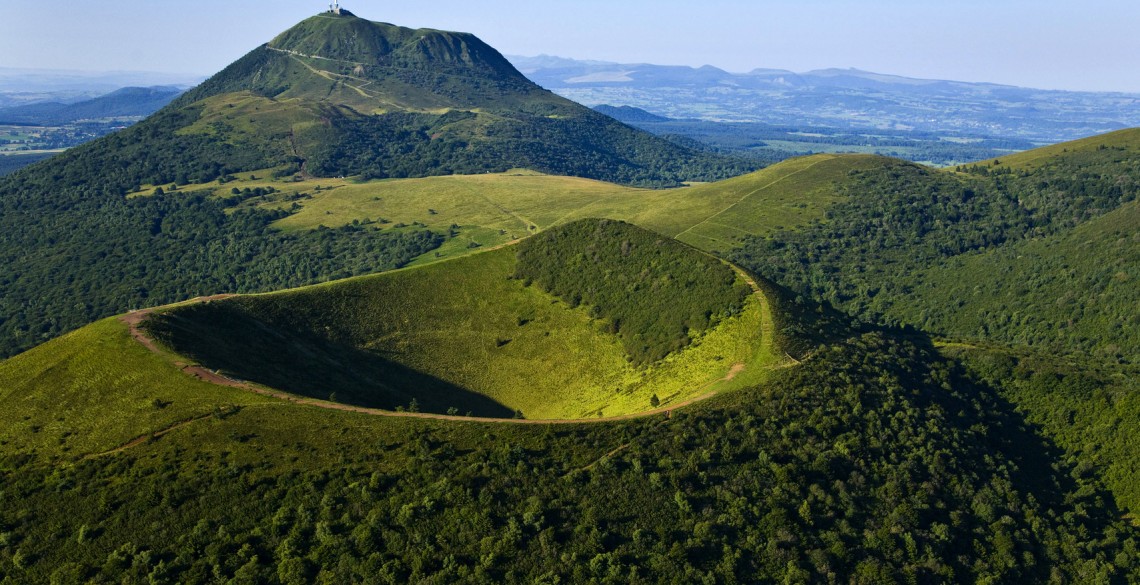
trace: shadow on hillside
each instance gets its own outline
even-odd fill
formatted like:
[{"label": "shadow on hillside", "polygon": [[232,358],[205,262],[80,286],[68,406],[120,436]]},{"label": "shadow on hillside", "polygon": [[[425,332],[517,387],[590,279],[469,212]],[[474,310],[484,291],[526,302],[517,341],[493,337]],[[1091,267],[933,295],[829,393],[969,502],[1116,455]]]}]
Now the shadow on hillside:
[{"label": "shadow on hillside", "polygon": [[[1135,534],[1135,529],[1122,520],[1123,512],[1089,463],[1065,451],[1039,426],[1029,422],[1017,406],[1003,395],[999,387],[972,373],[961,361],[942,355],[928,335],[912,327],[888,327],[858,322],[828,305],[805,300],[765,279],[757,279],[781,314],[777,318],[781,343],[806,355],[830,346],[846,352],[857,369],[849,374],[872,387],[893,377],[910,393],[905,399],[920,410],[945,412],[943,420],[956,430],[955,436],[977,438],[957,443],[949,456],[963,462],[968,470],[979,475],[976,485],[992,486],[994,490],[1010,489],[1030,496],[1040,507],[1035,510],[996,510],[990,521],[1000,521],[1004,515],[1026,515],[1019,521],[1027,521],[1035,514],[1052,514],[1063,521],[1072,534],[1096,535],[1095,539],[1110,542],[1117,530]],[[973,494],[975,511],[987,509],[994,494]],[[865,394],[865,400],[873,401],[883,388]],[[804,362],[808,368],[829,368],[827,364]],[[804,375],[792,369],[787,375]],[[818,375],[827,376],[835,374],[829,370]],[[892,376],[880,377],[886,369]]]},{"label": "shadow on hillside", "polygon": [[[1072,456],[1051,439],[1039,425],[1029,422],[1015,404],[1003,396],[999,388],[971,373],[961,361],[944,356],[938,351],[930,337],[912,327],[895,328],[873,327],[877,331],[902,343],[912,345],[916,350],[910,363],[919,366],[895,373],[911,387],[923,389],[914,397],[920,407],[938,407],[951,416],[947,420],[964,431],[980,434],[983,441],[967,443],[957,455],[964,460],[980,462],[999,453],[1010,465],[1005,469],[1014,490],[1029,495],[1046,510],[1056,511],[1075,533],[1093,534],[1107,540],[1115,530],[1132,530],[1122,519],[1124,513],[1118,506],[1114,496],[1092,470],[1089,463]],[[1002,485],[1002,480],[988,465],[976,465],[987,485]],[[943,379],[942,389],[934,382]]]},{"label": "shadow on hillside", "polygon": [[171,312],[154,315],[143,325],[150,334],[179,353],[194,359],[207,368],[220,371],[231,377],[264,385],[298,395],[359,406],[384,409],[415,408],[422,412],[469,414],[480,417],[512,417],[514,411],[490,398],[370,352],[328,339],[312,331],[275,327],[249,314],[233,303],[220,301],[187,306]]}]

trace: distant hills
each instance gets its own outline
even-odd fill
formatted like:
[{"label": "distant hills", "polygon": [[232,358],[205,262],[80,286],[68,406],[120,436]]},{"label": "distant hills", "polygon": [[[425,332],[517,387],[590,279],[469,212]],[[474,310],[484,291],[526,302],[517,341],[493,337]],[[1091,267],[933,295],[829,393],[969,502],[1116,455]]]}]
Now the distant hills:
[{"label": "distant hills", "polygon": [[630,106],[613,106],[606,104],[594,106],[594,110],[604,114],[625,123],[666,122],[671,119],[653,114],[642,109]]},{"label": "distant hills", "polygon": [[90,97],[95,97],[125,87],[173,86],[185,89],[201,82],[203,77],[192,75],[157,72],[131,71],[80,71],[49,69],[19,68],[0,67],[0,105],[7,105],[2,98],[5,94],[16,94],[22,101],[35,100],[36,94],[51,94],[62,95],[68,93]]},{"label": "distant hills", "polygon": [[126,87],[99,97],[74,103],[48,102],[31,104],[0,109],[0,124],[62,125],[84,120],[90,120],[110,118],[139,118],[147,116],[168,104],[182,92],[180,88],[165,86],[155,87]]},{"label": "distant hills", "polygon": [[628,105],[673,118],[695,118],[708,121],[762,122],[784,125],[953,132],[972,135],[1054,142],[1140,125],[1140,95],[1130,94],[1038,90],[997,84],[917,79],[850,69],[828,69],[799,73],[775,69],[757,69],[747,73],[731,73],[711,66],[693,67],[584,61],[547,56],[531,57],[511,56],[511,60],[527,77],[559,94],[587,105]]}]

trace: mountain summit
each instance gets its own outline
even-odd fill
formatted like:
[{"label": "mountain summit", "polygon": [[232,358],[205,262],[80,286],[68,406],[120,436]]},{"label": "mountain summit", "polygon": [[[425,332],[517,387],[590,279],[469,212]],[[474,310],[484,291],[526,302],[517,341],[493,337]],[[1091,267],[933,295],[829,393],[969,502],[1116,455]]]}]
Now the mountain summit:
[{"label": "mountain summit", "polygon": [[[490,106],[500,110],[517,103],[522,95],[529,101],[559,101],[521,75],[500,53],[471,34],[425,29],[413,29],[364,20],[343,10],[340,14],[324,13],[308,18],[255,50],[203,83],[190,97],[195,101],[220,93],[247,90],[264,97],[279,99],[299,98],[348,106],[363,114],[399,111],[424,111],[442,108]],[[488,103],[493,100],[506,100],[502,103]]]},{"label": "mountain summit", "polygon": [[115,177],[128,182],[113,187],[120,192],[142,184],[205,182],[233,172],[273,168],[278,172],[317,176],[356,175],[377,178],[479,173],[519,168],[647,186],[674,186],[683,181],[716,179],[749,170],[743,163],[695,151],[629,127],[543,89],[519,73],[499,52],[471,34],[427,29],[413,29],[365,20],[343,10],[311,16],[238,60],[120,138],[94,143],[76,152],[88,162],[100,161],[127,170]]}]

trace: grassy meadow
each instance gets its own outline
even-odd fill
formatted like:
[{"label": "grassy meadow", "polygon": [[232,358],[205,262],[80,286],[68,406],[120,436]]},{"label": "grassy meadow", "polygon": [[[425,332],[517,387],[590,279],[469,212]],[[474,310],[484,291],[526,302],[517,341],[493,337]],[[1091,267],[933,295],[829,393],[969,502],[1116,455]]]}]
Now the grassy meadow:
[{"label": "grassy meadow", "polygon": [[[291,212],[274,226],[286,231],[309,230],[363,224],[388,229],[419,225],[456,236],[439,248],[415,262],[419,264],[467,254],[480,248],[504,244],[559,224],[590,217],[624,220],[708,251],[726,251],[738,246],[741,239],[752,234],[761,236],[824,219],[828,207],[843,199],[834,186],[852,171],[877,167],[887,158],[869,155],[818,155],[791,159],[756,172],[731,179],[666,190],[641,189],[587,179],[543,174],[523,169],[499,173],[365,181],[341,178],[274,177],[274,169],[242,173],[229,182],[179,186],[183,191],[209,190],[219,197],[234,197],[233,190],[274,189],[273,193],[246,199],[241,205]],[[157,186],[145,185],[135,196],[152,194]]]}]

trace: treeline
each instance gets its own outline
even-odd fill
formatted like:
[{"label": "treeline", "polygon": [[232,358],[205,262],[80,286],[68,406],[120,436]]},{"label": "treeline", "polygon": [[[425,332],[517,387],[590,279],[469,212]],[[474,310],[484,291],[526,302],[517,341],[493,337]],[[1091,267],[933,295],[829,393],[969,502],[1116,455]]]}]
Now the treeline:
[{"label": "treeline", "polygon": [[679,242],[621,221],[586,219],[553,228],[520,243],[515,278],[534,283],[573,306],[588,305],[592,316],[604,320],[608,330],[620,338],[629,357],[635,364],[649,364],[687,346],[693,337],[716,324],[718,320],[740,311],[751,289],[725,264]]},{"label": "treeline", "polygon": [[119,454],[57,467],[18,455],[4,458],[0,489],[17,504],[0,507],[0,581],[26,583],[351,583],[441,583],[1040,582],[1121,583],[1137,580],[1137,529],[1123,519],[1091,475],[1062,460],[1013,409],[924,344],[871,332],[818,350],[801,366],[775,373],[762,389],[745,390],[663,417],[591,426],[518,426],[379,419],[345,428],[342,414],[302,408],[255,408],[223,413]]},{"label": "treeline", "polygon": [[[1072,304],[1058,300],[1075,293],[1086,283],[1105,285],[1128,275],[1128,258],[1136,258],[1136,245],[1127,228],[1117,224],[1102,243],[1067,256],[1064,250],[1024,256],[1009,253],[1051,238],[1062,238],[1074,228],[1135,200],[1140,187],[1140,158],[1122,151],[1106,149],[1070,153],[1034,170],[976,171],[969,175],[939,172],[901,163],[855,174],[839,188],[848,198],[830,209],[826,220],[796,231],[784,230],[768,238],[750,238],[731,256],[736,262],[809,298],[830,303],[861,319],[893,325],[912,325],[936,333],[1024,343],[1037,335],[1027,335],[1026,317],[1039,324],[1037,332],[1048,332],[1043,342],[1064,349],[1086,349],[1113,344],[1125,349],[1132,333],[1103,325],[1073,329],[1072,322],[1100,320],[1098,312],[1117,317],[1140,300],[1136,293],[1117,286],[1117,293],[1077,312]],[[1020,307],[1018,298],[1004,298],[1009,290],[1028,292],[1035,286],[1045,287],[1031,298],[1054,299]],[[974,261],[980,254],[1007,259],[997,263]],[[996,309],[979,327],[976,311]],[[1056,264],[1052,259],[1067,257],[1077,262]],[[958,291],[953,295],[939,294],[943,290]]]},{"label": "treeline", "polygon": [[441,245],[444,237],[427,231],[379,231],[370,226],[286,233],[271,228],[271,223],[285,214],[248,209],[227,210],[221,201],[204,195],[178,192],[149,197],[83,198],[79,191],[62,191],[72,197],[0,198],[0,262],[5,268],[0,275],[0,356],[9,356],[96,319],[135,308],[158,305],[206,294],[267,291],[395,268]]}]

